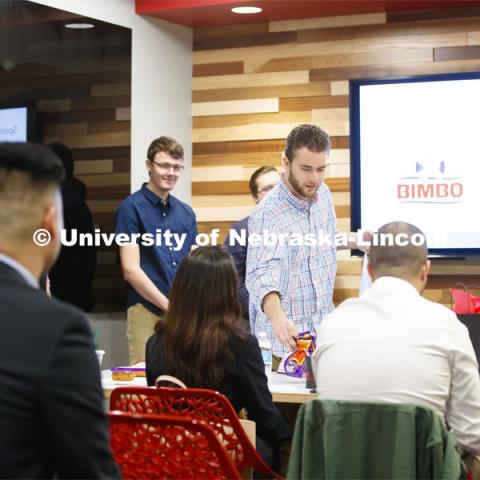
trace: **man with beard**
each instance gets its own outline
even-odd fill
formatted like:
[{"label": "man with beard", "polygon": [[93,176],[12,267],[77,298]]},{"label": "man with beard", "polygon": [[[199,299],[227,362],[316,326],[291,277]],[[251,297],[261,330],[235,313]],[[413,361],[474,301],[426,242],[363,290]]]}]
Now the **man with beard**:
[{"label": "man with beard", "polygon": [[[283,356],[287,351],[295,349],[298,333],[309,330],[313,332],[324,316],[333,310],[332,297],[337,265],[335,240],[336,230],[336,217],[330,191],[324,181],[330,149],[330,139],[327,133],[315,125],[301,124],[293,129],[288,136],[283,157],[284,174],[277,185],[263,201],[252,212],[249,222],[249,239],[255,233],[264,239],[259,242],[248,242],[246,286],[250,294],[250,321],[252,330],[256,335],[264,330],[272,343],[272,352],[277,356]],[[289,238],[313,239],[312,243],[282,241],[285,235]],[[353,235],[347,246],[352,249],[357,247]],[[267,241],[269,235],[279,241]]]}]

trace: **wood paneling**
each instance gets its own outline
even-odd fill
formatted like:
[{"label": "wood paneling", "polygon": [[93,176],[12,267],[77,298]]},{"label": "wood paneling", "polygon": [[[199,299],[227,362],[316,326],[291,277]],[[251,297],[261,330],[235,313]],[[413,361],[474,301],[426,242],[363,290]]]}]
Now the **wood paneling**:
[{"label": "wood paneling", "polygon": [[241,35],[219,38],[213,38],[194,39],[193,47],[194,51],[244,47],[249,47],[261,45],[273,45],[282,44],[295,41],[297,36],[296,32],[274,32],[272,33],[253,33],[246,35]]},{"label": "wood paneling", "polygon": [[[475,71],[480,70],[480,9],[464,7],[424,12],[364,15],[346,17],[297,20],[195,30],[194,73],[210,75],[193,80],[194,110],[198,104],[210,102],[214,105],[208,116],[196,116],[193,121],[193,205],[199,216],[199,231],[209,231],[219,227],[224,237],[232,222],[249,213],[254,205],[248,191],[248,178],[255,168],[267,164],[279,166],[286,136],[295,124],[311,121],[326,129],[332,136],[332,147],[326,181],[332,192],[340,230],[348,231],[350,226],[349,85],[349,79]],[[478,279],[480,264],[434,261],[426,297],[444,304],[450,304],[448,289],[454,281]],[[351,258],[349,251],[339,251],[338,256],[338,278],[334,298],[337,302],[357,294],[362,263],[360,258]],[[227,112],[215,111],[215,102],[278,98],[279,112],[243,113],[232,109]],[[242,73],[234,72],[242,64]]]},{"label": "wood paneling", "polygon": [[206,77],[201,77],[193,78],[192,83],[192,87],[194,91],[218,89],[243,88],[250,87],[264,87],[289,84],[305,84],[309,82],[308,70],[294,72],[286,71],[281,74],[263,73],[254,73],[238,75],[225,75]]},{"label": "wood paneling", "polygon": [[213,128],[242,125],[249,125],[257,123],[292,123],[290,122],[302,123],[311,121],[312,116],[310,111],[285,111],[287,112],[275,113],[256,113],[248,115],[226,115],[224,116],[214,115],[206,117],[193,117],[193,129],[204,128]]},{"label": "wood paneling", "polygon": [[238,74],[244,72],[244,66],[242,61],[238,61],[236,62],[213,63],[205,64],[199,64],[193,66],[193,77],[212,76],[224,75],[229,74]]},{"label": "wood paneling", "polygon": [[280,98],[285,97],[308,97],[314,95],[327,95],[330,91],[330,82],[311,82],[307,84],[289,84],[277,86],[263,87],[231,88],[225,88],[210,90],[193,91],[192,98],[194,103],[199,102],[228,100],[239,99],[264,98],[276,97]]},{"label": "wood paneling", "polygon": [[[21,65],[9,72],[0,71],[0,102],[29,101],[35,103],[37,110],[37,120],[43,135],[40,139],[43,143],[58,141],[71,148],[75,164],[75,175],[85,183],[88,189],[87,201],[92,212],[96,227],[107,233],[113,230],[114,214],[121,200],[130,193],[130,56],[122,62],[106,60],[102,62],[70,65],[61,70],[56,67],[41,65]],[[94,297],[98,309],[123,309],[125,302],[125,288],[114,247],[100,246],[98,250],[97,269],[94,285]],[[105,301],[109,303],[109,307],[101,306]]]},{"label": "wood paneling", "polygon": [[279,102],[278,98],[263,98],[265,99],[247,100],[236,100],[212,102],[194,103],[192,107],[192,117],[207,116],[215,116],[241,114],[256,113],[275,112],[279,112]]},{"label": "wood paneling", "polygon": [[480,46],[464,46],[460,47],[450,47],[434,48],[434,60],[437,61],[464,60],[476,59],[480,59]]},{"label": "wood paneling", "polygon": [[364,25],[381,24],[386,22],[386,13],[375,13],[373,14],[351,15],[346,15],[335,17],[323,17],[307,19],[275,21],[270,22],[270,32],[289,31],[295,31],[311,29],[341,27],[349,27],[357,25]]}]

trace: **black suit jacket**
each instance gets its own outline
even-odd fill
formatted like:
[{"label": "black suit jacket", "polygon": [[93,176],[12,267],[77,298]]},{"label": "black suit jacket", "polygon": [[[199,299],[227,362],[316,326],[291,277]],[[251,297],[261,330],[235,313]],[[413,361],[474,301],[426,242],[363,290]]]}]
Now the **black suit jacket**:
[{"label": "black suit jacket", "polygon": [[29,286],[15,270],[0,262],[0,478],[111,478],[120,476],[109,449],[108,427],[103,408],[103,400],[98,362],[95,354],[90,327],[85,317],[76,309],[46,296],[42,291]]}]

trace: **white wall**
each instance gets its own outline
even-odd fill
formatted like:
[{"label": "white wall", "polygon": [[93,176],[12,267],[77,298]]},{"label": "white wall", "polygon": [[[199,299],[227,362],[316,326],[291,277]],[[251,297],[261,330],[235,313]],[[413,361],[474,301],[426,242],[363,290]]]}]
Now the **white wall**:
[{"label": "white wall", "polygon": [[187,203],[191,203],[191,112],[192,96],[191,92],[192,78],[192,30],[163,21],[135,14],[134,0],[30,0],[30,1],[132,29],[132,115],[131,146],[132,150],[131,163],[131,191],[137,190],[147,178],[145,164],[146,152],[150,141],[161,135],[168,135],[177,139],[185,149],[185,170],[174,191],[175,195]]}]

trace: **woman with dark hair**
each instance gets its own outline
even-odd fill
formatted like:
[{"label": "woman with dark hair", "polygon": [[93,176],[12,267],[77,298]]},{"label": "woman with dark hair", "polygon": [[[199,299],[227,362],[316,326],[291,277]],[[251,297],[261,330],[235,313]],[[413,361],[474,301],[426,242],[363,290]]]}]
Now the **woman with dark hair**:
[{"label": "woman with dark hair", "polygon": [[164,318],[157,323],[154,335],[148,340],[146,350],[146,368],[148,385],[153,385],[160,374],[174,375],[191,388],[206,388],[219,391],[228,398],[237,412],[246,407],[249,419],[256,421],[257,449],[267,463],[274,467],[278,467],[276,453],[278,444],[290,438],[290,429],[274,405],[268,386],[261,352],[256,338],[248,333],[237,294],[237,279],[234,265],[229,254],[220,246],[198,247],[184,258],[174,279],[169,298],[169,308]]}]

